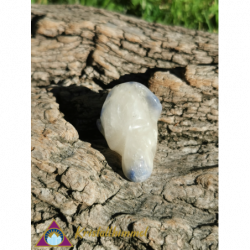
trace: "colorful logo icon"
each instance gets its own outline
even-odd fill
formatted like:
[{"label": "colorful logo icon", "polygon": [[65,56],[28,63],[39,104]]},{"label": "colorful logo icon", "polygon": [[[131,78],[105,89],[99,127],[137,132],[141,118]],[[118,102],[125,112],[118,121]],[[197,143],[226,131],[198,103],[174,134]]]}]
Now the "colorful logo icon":
[{"label": "colorful logo icon", "polygon": [[64,233],[60,228],[54,219],[48,228],[47,228],[42,236],[35,246],[36,247],[73,247],[73,246]]}]

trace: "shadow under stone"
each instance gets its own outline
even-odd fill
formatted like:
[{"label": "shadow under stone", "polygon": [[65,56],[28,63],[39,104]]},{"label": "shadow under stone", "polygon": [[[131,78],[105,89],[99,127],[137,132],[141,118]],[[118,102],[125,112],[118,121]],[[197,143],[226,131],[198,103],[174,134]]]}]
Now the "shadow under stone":
[{"label": "shadow under stone", "polygon": [[100,113],[104,102],[108,93],[108,90],[99,91],[99,93],[92,91],[88,88],[83,86],[78,86],[72,85],[68,87],[54,87],[50,90],[56,98],[56,100],[59,105],[59,109],[64,115],[64,119],[73,125],[78,132],[80,140],[91,143],[91,146],[102,153],[105,157],[110,167],[123,178],[126,178],[123,173],[121,166],[121,156],[109,148],[107,143],[103,135],[99,131],[96,124],[96,120],[100,118]]}]

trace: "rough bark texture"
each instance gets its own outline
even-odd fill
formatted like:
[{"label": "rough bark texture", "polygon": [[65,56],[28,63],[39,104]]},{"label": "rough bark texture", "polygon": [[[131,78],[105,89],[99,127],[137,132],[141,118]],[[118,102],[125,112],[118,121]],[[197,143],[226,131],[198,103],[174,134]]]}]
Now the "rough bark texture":
[{"label": "rough bark texture", "polygon": [[[183,249],[218,249],[218,243],[218,40],[218,35],[199,31],[148,23],[144,21],[99,9],[77,6],[43,6],[33,5],[31,13],[32,35],[32,146],[32,249],[54,217],[76,249],[162,249],[166,250]],[[158,148],[155,159],[153,175],[144,183],[133,183],[126,180],[121,169],[121,159],[117,154],[109,149],[105,140],[98,130],[95,124],[104,101],[110,89],[117,84],[131,80],[141,82],[150,88],[159,98],[163,107],[162,115],[158,123]],[[126,231],[149,229],[146,237],[121,238],[103,237],[87,237],[74,239],[78,226],[90,229],[113,227]]]}]

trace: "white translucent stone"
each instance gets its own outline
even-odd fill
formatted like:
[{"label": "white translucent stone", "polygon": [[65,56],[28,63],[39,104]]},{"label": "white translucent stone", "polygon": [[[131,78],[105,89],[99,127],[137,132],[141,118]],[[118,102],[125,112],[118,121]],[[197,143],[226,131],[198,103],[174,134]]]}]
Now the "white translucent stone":
[{"label": "white translucent stone", "polygon": [[124,175],[130,180],[134,182],[141,182],[147,179],[151,175],[153,168],[153,161],[156,151],[158,130],[157,129],[157,122],[161,114],[162,108],[158,98],[145,86],[137,82],[128,82],[116,86],[111,90],[106,99],[102,108],[100,120],[97,121],[97,125],[99,129],[105,137],[110,149],[115,151],[122,156],[122,167]]}]

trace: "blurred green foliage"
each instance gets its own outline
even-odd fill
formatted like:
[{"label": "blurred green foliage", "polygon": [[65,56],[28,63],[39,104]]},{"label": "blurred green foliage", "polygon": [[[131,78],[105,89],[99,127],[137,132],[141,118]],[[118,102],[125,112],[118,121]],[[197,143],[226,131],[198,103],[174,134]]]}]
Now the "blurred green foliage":
[{"label": "blurred green foliage", "polygon": [[218,0],[31,0],[31,3],[46,4],[79,4],[87,6],[91,6],[119,12],[124,14],[131,15],[141,18],[147,21],[165,24],[182,26],[193,29],[209,31],[210,32],[218,32]]}]

